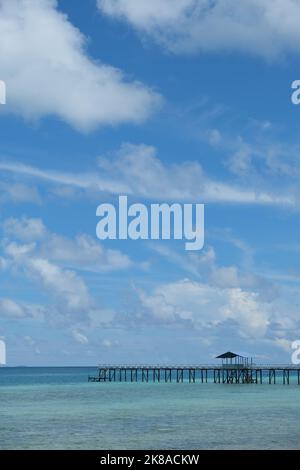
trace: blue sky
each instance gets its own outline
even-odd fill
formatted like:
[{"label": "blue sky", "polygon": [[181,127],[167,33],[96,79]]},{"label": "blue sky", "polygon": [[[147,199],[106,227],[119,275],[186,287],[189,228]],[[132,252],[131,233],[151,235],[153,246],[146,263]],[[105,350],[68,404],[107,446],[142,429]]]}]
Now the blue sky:
[{"label": "blue sky", "polygon": [[[292,0],[248,0],[237,6],[233,0],[210,2],[203,0],[107,0],[76,2],[69,0],[0,0],[0,79],[7,83],[7,104],[0,107],[0,205],[1,209],[0,282],[0,335],[7,343],[8,365],[82,365],[103,362],[209,362],[217,354],[229,349],[255,355],[260,362],[290,361],[291,342],[300,338],[299,295],[300,270],[299,215],[299,152],[300,108],[291,103],[291,83],[298,78],[300,4]],[[182,241],[99,241],[96,237],[96,208],[101,202],[115,202],[125,190],[132,202],[205,203],[205,246],[201,252],[186,252]]]}]

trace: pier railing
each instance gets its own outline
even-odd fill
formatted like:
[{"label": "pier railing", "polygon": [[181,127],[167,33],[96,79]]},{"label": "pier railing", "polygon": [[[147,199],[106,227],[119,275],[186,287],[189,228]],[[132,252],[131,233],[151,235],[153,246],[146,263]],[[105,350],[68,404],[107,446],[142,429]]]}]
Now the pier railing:
[{"label": "pier railing", "polygon": [[296,370],[300,369],[300,365],[290,364],[270,364],[272,363],[265,364],[253,363],[248,365],[244,364],[222,364],[224,365],[216,364],[193,364],[189,365],[185,364],[104,364],[98,365],[98,368],[102,368],[133,369],[182,369],[186,370],[193,369],[208,369],[212,370],[215,369],[232,368],[239,367],[237,368],[258,369],[262,369],[266,370],[271,369],[285,369]]}]

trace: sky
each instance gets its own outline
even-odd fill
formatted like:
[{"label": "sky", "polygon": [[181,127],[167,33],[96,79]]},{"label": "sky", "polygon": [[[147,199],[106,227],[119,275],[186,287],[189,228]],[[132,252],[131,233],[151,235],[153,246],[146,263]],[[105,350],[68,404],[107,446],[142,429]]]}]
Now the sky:
[{"label": "sky", "polygon": [[[81,3],[70,0],[0,0],[0,78],[7,86],[6,105],[0,105],[0,337],[7,345],[7,365],[95,365],[101,363],[211,363],[215,356],[229,350],[254,357],[258,363],[291,362],[291,342],[300,339],[300,229],[299,156],[300,108],[292,103],[292,82],[300,78],[300,2],[296,0],[214,0],[87,0]],[[99,240],[96,236],[96,208],[103,203],[117,204],[119,195],[128,195],[130,203],[205,203],[205,243],[202,251],[186,251],[181,240]]]}]

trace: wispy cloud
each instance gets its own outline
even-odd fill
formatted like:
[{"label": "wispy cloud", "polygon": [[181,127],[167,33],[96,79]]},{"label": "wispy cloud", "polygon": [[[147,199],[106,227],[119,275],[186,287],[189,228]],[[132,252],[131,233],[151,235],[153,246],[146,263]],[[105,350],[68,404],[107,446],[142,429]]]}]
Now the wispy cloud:
[{"label": "wispy cloud", "polygon": [[0,181],[0,204],[7,203],[12,203],[19,204],[26,203],[41,204],[41,197],[37,189],[29,185],[21,183],[11,182],[9,183],[5,181]]},{"label": "wispy cloud", "polygon": [[293,0],[244,0],[240,3],[233,0],[161,0],[98,0],[98,8],[104,14],[112,18],[126,21],[138,31],[152,38],[163,47],[175,53],[184,53],[237,51],[265,58],[269,60],[290,52],[299,53],[298,43],[300,38],[298,25],[300,20],[300,6],[298,2]]},{"label": "wispy cloud", "polygon": [[229,180],[225,182],[214,179],[205,173],[199,162],[185,161],[180,164],[165,164],[157,157],[157,151],[154,147],[143,145],[123,144],[112,158],[100,158],[94,173],[82,173],[78,174],[48,170],[41,170],[35,167],[9,162],[0,161],[0,169],[7,172],[11,172],[57,184],[75,187],[84,190],[96,192],[106,192],[114,195],[125,194],[147,199],[158,199],[174,201],[194,201],[224,203],[270,205],[281,205],[292,206],[296,203],[290,194],[278,194],[278,190],[266,192],[265,189],[240,187]]}]

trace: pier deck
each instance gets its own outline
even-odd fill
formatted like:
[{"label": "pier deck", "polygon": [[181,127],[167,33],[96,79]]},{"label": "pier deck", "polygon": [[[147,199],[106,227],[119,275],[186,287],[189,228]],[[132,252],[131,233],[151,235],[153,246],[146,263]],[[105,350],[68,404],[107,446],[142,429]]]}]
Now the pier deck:
[{"label": "pier deck", "polygon": [[222,384],[262,384],[264,383],[275,384],[279,382],[286,385],[293,383],[300,385],[300,366],[288,365],[253,365],[245,367],[238,365],[224,365],[220,366],[212,365],[178,365],[174,366],[162,365],[103,365],[98,367],[98,376],[88,376],[89,382],[173,382],[182,383],[186,381],[193,383],[199,382],[204,383],[210,382]]}]

